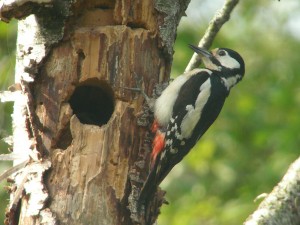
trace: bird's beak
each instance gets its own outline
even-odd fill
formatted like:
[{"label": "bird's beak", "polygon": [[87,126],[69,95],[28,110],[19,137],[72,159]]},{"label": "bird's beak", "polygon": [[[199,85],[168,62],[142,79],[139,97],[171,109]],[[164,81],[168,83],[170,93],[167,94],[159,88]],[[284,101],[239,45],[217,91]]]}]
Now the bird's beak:
[{"label": "bird's beak", "polygon": [[197,53],[201,58],[206,68],[208,69],[220,71],[221,67],[218,65],[217,61],[212,53],[205,49],[189,44],[189,47]]},{"label": "bird's beak", "polygon": [[210,58],[214,56],[207,50],[193,45],[189,44],[189,47],[193,50],[198,54],[199,54],[207,58]]}]

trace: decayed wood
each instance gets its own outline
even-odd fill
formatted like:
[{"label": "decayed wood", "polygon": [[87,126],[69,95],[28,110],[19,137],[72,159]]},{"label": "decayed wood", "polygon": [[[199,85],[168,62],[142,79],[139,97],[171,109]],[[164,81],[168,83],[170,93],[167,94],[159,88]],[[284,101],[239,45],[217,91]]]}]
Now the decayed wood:
[{"label": "decayed wood", "polygon": [[[165,74],[165,62],[156,46],[155,36],[149,31],[144,29],[133,29],[123,25],[119,26],[91,27],[78,28],[69,42],[65,43],[54,49],[42,72],[43,77],[37,79],[35,88],[42,91],[37,94],[37,113],[47,131],[42,134],[44,140],[52,146],[56,145],[60,138],[54,135],[62,133],[58,128],[66,130],[64,126],[69,126],[72,139],[69,146],[65,149],[56,149],[51,155],[52,166],[47,185],[52,196],[50,208],[62,223],[83,224],[92,224],[96,221],[106,224],[131,224],[130,211],[126,209],[128,205],[128,198],[131,186],[129,176],[130,168],[135,166],[134,162],[143,159],[144,155],[148,155],[151,147],[150,141],[145,149],[141,147],[149,129],[136,126],[136,115],[141,109],[143,98],[135,98],[136,94],[124,90],[118,87],[135,87],[135,82],[133,78],[134,73],[143,76],[145,83],[157,83],[160,73]],[[115,109],[108,123],[102,126],[82,125],[78,119],[71,114],[67,102],[76,86],[85,85],[100,85],[103,81],[114,90]],[[59,124],[71,118],[70,124]],[[152,90],[149,84],[146,90]]]},{"label": "decayed wood", "polygon": [[[38,151],[24,169],[28,178],[23,176],[24,187],[35,173],[28,169],[33,165],[46,165],[39,175],[44,181],[36,180],[45,198],[49,195],[48,201],[31,194],[23,196],[20,208],[19,222],[15,215],[19,210],[10,211],[10,217],[15,223],[24,224],[56,223],[63,224],[151,224],[156,221],[163,198],[163,192],[159,191],[149,204],[141,208],[137,206],[136,202],[139,191],[148,173],[152,134],[148,131],[152,119],[141,95],[123,88],[136,87],[135,75],[142,79],[146,94],[151,95],[155,84],[168,80],[172,55],[171,47],[175,39],[174,26],[169,33],[166,23],[170,24],[172,19],[177,26],[189,0],[184,4],[174,3],[174,12],[161,2],[155,3],[151,0],[129,2],[125,0],[107,1],[94,1],[75,1],[61,5],[58,0],[50,10],[44,8],[34,16],[30,16],[20,23],[20,35],[18,41],[19,48],[16,81],[22,85],[26,101],[22,103],[22,121],[27,127],[22,134],[32,139],[32,145],[28,149]],[[38,197],[39,205],[42,209],[39,216],[36,210],[32,213],[32,199]],[[50,165],[51,161],[51,169],[43,175]],[[30,24],[34,24],[34,28],[31,32]],[[147,111],[146,117],[142,112]],[[167,39],[162,38],[169,34]],[[21,144],[18,149],[22,151]],[[141,114],[143,119],[138,119]]]},{"label": "decayed wood", "polygon": [[0,3],[0,20],[4,21],[5,22],[9,22],[13,17],[18,19],[23,18],[37,11],[42,7],[51,7],[53,2],[53,0],[13,0],[15,1],[7,0],[2,0]]},{"label": "decayed wood", "polygon": [[[94,26],[94,17],[97,13],[88,11],[86,15],[82,15],[74,32],[69,42],[65,42],[53,50],[41,72],[42,76],[37,78],[35,86],[37,107],[36,111],[43,128],[42,137],[46,146],[53,147],[59,147],[60,139],[65,137],[64,132],[71,132],[70,141],[63,140],[70,146],[63,145],[65,149],[53,148],[50,152],[52,164],[52,169],[47,178],[47,185],[51,197],[50,208],[62,224],[133,224],[129,207],[128,198],[132,188],[129,173],[135,166],[136,161],[143,160],[149,153],[151,146],[150,142],[144,144],[145,137],[149,136],[147,127],[137,127],[135,114],[140,112],[143,101],[136,93],[126,91],[119,87],[134,87],[136,82],[132,78],[134,73],[144,79],[146,91],[150,94],[154,84],[158,82],[160,78],[165,80],[170,68],[157,46],[157,39],[153,23],[148,21],[149,10],[141,11],[143,17],[143,12],[147,12],[143,21],[128,22],[130,26],[113,24],[120,22],[118,10],[123,16],[123,20],[133,20],[133,18],[126,18],[129,8],[124,8],[124,2],[117,2],[115,11],[109,9],[105,10],[97,9],[98,13],[104,12],[99,23],[108,23],[108,25]],[[108,123],[101,126],[85,125],[81,124],[77,118],[72,116],[68,101],[76,87],[81,85],[95,85],[101,88],[113,90],[114,106],[114,111]],[[147,163],[134,175],[138,178],[141,172],[141,183],[147,174]],[[140,23],[151,29],[139,28]],[[113,21],[111,15],[107,11],[114,12]],[[136,182],[136,186],[143,184]]]}]

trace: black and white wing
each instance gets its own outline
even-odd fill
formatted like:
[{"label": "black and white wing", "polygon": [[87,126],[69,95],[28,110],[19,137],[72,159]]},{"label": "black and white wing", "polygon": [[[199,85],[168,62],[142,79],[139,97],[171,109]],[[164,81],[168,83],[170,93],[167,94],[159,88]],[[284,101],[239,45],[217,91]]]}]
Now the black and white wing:
[{"label": "black and white wing", "polygon": [[203,108],[207,103],[211,93],[211,86],[210,71],[206,70],[202,70],[202,71],[192,76],[182,87],[179,93],[180,98],[177,99],[174,105],[172,117],[169,122],[165,138],[165,147],[161,154],[157,158],[158,164],[156,169],[156,183],[160,184],[170,171],[190,150],[196,143],[199,138],[207,129],[200,129],[197,133],[197,137],[194,137],[194,130],[197,126],[200,120]]},{"label": "black and white wing", "polygon": [[194,128],[196,128],[201,116],[201,112],[208,99],[209,99],[211,86],[210,81],[210,77],[211,71],[207,70],[199,70],[199,72],[191,76],[181,87],[178,94],[178,97],[174,104],[172,116],[168,124],[165,139],[165,148],[157,157],[156,161],[148,177],[142,190],[140,198],[143,201],[152,195],[156,191],[157,187],[167,175],[170,171],[189,151],[191,147],[193,147],[197,140],[189,140],[194,135],[192,135]]}]

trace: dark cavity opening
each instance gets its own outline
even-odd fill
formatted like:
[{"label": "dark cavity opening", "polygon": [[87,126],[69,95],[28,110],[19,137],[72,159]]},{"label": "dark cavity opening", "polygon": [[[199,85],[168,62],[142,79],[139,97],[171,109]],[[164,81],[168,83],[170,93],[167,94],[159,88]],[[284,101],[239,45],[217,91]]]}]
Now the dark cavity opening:
[{"label": "dark cavity opening", "polygon": [[114,96],[113,91],[110,86],[106,81],[100,81],[96,79],[91,79],[81,84],[76,88],[69,101],[74,114],[77,116],[81,123],[102,126],[108,122],[114,110]]}]

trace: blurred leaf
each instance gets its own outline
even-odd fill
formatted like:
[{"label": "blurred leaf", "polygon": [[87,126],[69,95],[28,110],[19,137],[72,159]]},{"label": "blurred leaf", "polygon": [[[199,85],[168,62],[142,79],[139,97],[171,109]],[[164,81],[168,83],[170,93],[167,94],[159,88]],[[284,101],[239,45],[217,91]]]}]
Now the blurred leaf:
[{"label": "blurred leaf", "polygon": [[[16,21],[14,21],[9,24],[4,23],[0,21],[0,83],[0,91],[7,90],[8,86],[12,85],[14,78],[15,57],[16,35]],[[8,145],[1,139],[12,134],[12,129],[11,116],[13,107],[13,103],[0,103],[0,154],[8,153]],[[9,196],[7,192],[3,187],[9,185],[5,183],[1,183],[0,186],[0,221],[3,222],[5,217],[5,209],[8,203]],[[11,163],[5,162],[0,162],[0,172],[5,171]]]},{"label": "blurred leaf", "polygon": [[[265,0],[258,2],[244,1],[239,3],[230,20],[222,29],[212,47],[227,47],[237,50],[244,58],[246,65],[246,74],[242,82],[232,90],[218,119],[184,160],[170,174],[162,185],[167,191],[167,198],[171,205],[162,207],[162,213],[159,218],[159,224],[175,224],[188,225],[192,224],[229,225],[241,224],[251,214],[258,204],[252,201],[260,194],[271,191],[274,185],[278,183],[290,164],[299,156],[300,136],[299,130],[300,126],[300,78],[298,74],[300,70],[300,47],[299,43],[300,37],[293,30],[289,30],[290,21],[300,17],[300,3],[295,0],[287,2],[269,1]],[[172,76],[176,77],[183,72],[192,54],[186,45],[190,43],[198,43],[208,23],[208,17],[196,16],[198,21],[193,18],[186,18],[179,29],[176,41]],[[207,12],[211,7],[211,2],[207,0],[193,4],[199,4],[199,8],[193,7],[187,11],[187,15],[213,15],[214,11]],[[300,26],[298,22],[298,31]]]}]

